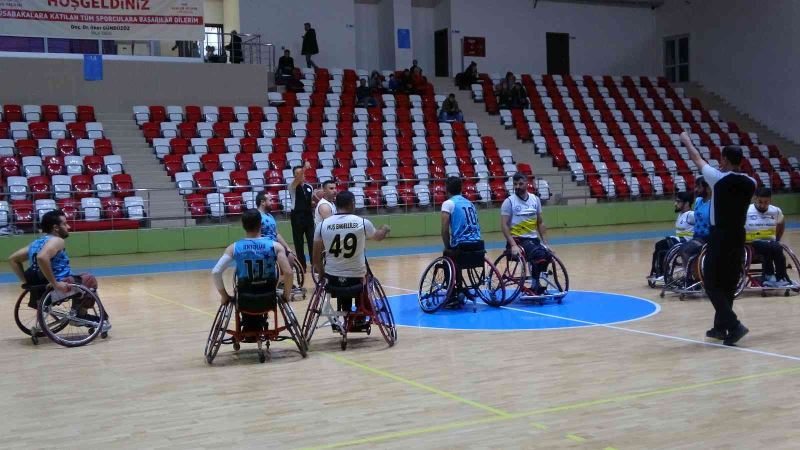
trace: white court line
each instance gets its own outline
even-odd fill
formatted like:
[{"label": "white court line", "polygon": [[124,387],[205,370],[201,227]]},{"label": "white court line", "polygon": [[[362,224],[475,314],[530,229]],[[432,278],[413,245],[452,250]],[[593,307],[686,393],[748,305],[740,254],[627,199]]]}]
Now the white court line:
[{"label": "white court line", "polygon": [[503,306],[502,308],[525,313],[549,317],[570,321],[632,333],[640,334],[680,341],[735,350],[767,356],[769,356],[797,361],[800,361],[800,357],[793,356],[747,348],[735,346],[726,346],[722,344],[697,340],[675,336],[633,329],[616,326],[612,325],[596,323],[588,321],[538,312]]},{"label": "white court line", "polygon": [[[503,306],[502,308],[515,311],[575,322],[593,326],[602,327],[626,332],[646,335],[685,342],[736,350],[744,352],[786,359],[796,361],[800,361],[800,357],[798,357],[771,352],[735,346],[726,346],[722,344],[663,334],[621,327],[613,325],[599,323],[544,313]],[[385,287],[401,291],[404,291],[413,293],[417,291],[392,286],[382,285]]]}]

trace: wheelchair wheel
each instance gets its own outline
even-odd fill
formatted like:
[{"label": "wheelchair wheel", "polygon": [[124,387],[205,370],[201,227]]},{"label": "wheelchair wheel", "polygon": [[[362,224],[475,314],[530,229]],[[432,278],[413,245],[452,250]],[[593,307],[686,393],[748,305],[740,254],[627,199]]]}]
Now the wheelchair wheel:
[{"label": "wheelchair wheel", "polygon": [[546,285],[545,287],[547,295],[555,297],[560,304],[569,290],[569,277],[566,268],[561,260],[556,255],[551,253],[550,257],[551,259],[546,272],[542,272],[546,275]]},{"label": "wheelchair wheel", "polygon": [[[100,300],[93,291],[81,285],[69,284],[72,291],[70,295],[63,297],[52,290],[48,291],[40,303],[37,313],[38,322],[46,336],[60,345],[67,347],[76,347],[85,345],[93,341],[98,335],[107,333],[105,310]],[[81,310],[86,310],[82,314]]]},{"label": "wheelchair wheel", "polygon": [[324,287],[324,282],[316,284],[314,291],[308,305],[304,318],[303,326],[301,331],[307,349],[310,344],[311,339],[317,326],[322,309],[326,294]]},{"label": "wheelchair wheel", "polygon": [[448,258],[444,257],[439,257],[432,261],[423,272],[420,282],[418,294],[418,298],[419,304],[422,310],[427,313],[433,313],[440,309],[447,301],[452,293],[455,283],[455,268],[452,261]]},{"label": "wheelchair wheel", "polygon": [[674,246],[668,253],[665,259],[663,275],[664,278],[663,291],[682,292],[688,288],[689,274],[686,269],[687,265],[680,250],[679,246]]},{"label": "wheelchair wheel", "polygon": [[15,304],[14,311],[14,318],[17,325],[20,330],[27,335],[31,336],[33,327],[38,330],[35,337],[44,337],[44,334],[38,326],[38,312],[36,308],[31,308],[29,305],[31,290],[25,289],[20,295]]},{"label": "wheelchair wheel", "polygon": [[279,305],[283,318],[285,326],[294,341],[295,342],[300,353],[303,358],[307,357],[307,344],[295,314],[290,304],[282,300],[279,300]]},{"label": "wheelchair wheel", "polygon": [[390,347],[394,345],[397,339],[397,332],[390,304],[384,291],[379,281],[374,277],[371,276],[367,284],[368,294],[374,310],[377,316],[378,320],[376,324],[387,343]]},{"label": "wheelchair wheel", "polygon": [[[745,246],[743,259],[740,274],[740,278],[734,294],[734,298],[738,297],[748,285],[749,278],[748,274],[752,256],[749,247]],[[707,245],[703,247],[703,248],[699,256],[698,256],[700,264],[699,269],[702,287],[705,292],[704,270],[707,251]]]},{"label": "wheelchair wheel", "polygon": [[234,307],[233,300],[224,305],[220,305],[211,328],[204,351],[207,363],[211,365],[220,348],[227,333],[229,323],[233,314]]},{"label": "wheelchair wheel", "polygon": [[792,250],[786,245],[782,243],[783,250],[786,258],[787,263],[786,272],[788,277],[788,281],[792,284],[786,288],[786,295],[788,296],[790,292],[800,292],[800,260]]},{"label": "wheelchair wheel", "polygon": [[525,284],[527,267],[526,266],[524,253],[520,252],[520,254],[516,256],[511,255],[509,251],[505,251],[495,260],[494,265],[500,274],[503,287],[505,294],[505,299],[503,303],[497,306],[503,306],[512,303],[520,294]]},{"label": "wheelchair wheel", "polygon": [[477,286],[477,294],[485,303],[491,306],[498,307],[502,306],[507,303],[505,289],[502,275],[496,267],[486,258],[483,267],[479,269],[469,269],[467,275],[474,286]]}]

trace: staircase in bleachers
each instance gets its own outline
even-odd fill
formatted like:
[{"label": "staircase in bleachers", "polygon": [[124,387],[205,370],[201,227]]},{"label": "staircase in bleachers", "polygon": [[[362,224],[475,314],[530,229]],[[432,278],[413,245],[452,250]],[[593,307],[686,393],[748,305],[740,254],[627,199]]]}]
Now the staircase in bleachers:
[{"label": "staircase in bleachers", "polygon": [[675,191],[692,190],[696,173],[677,135],[683,130],[690,132],[693,140],[709,162],[716,165],[722,145],[741,144],[746,157],[742,168],[760,184],[779,190],[800,190],[800,165],[795,157],[783,155],[776,146],[762,144],[757,133],[741,131],[736,123],[722,120],[717,111],[707,111],[697,99],[686,97],[681,88],[673,88],[663,78],[595,76],[574,77],[517,75],[526,89],[531,109],[500,109],[493,88],[500,80],[501,74],[481,74],[481,83],[471,86],[475,100],[483,103],[487,112],[500,115],[500,123],[516,132],[518,139],[524,142],[532,141],[537,152],[552,158],[553,165],[572,175],[573,179],[588,186],[593,197],[600,198],[671,196]]}]

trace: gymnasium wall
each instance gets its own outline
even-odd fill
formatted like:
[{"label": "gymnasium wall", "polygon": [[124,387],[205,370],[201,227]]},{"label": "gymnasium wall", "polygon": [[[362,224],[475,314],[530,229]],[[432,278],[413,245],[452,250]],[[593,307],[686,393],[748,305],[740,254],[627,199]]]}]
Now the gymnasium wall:
[{"label": "gymnasium wall", "polygon": [[475,59],[480,71],[497,72],[508,70],[526,73],[547,73],[545,32],[562,32],[571,34],[570,48],[571,70],[572,74],[652,75],[659,72],[660,54],[655,45],[656,40],[654,11],[649,8],[626,7],[540,0],[534,10],[532,0],[504,0],[500,2],[488,2],[484,0],[450,0],[452,62],[451,69],[455,74],[462,69],[461,40],[463,36],[482,36],[486,38],[486,58],[467,58],[464,65]]},{"label": "gymnasium wall", "polygon": [[412,47],[413,59],[417,59],[426,76],[432,76],[435,74],[434,57],[434,41],[433,37],[436,29],[434,25],[435,21],[435,8],[412,7]]},{"label": "gymnasium wall", "polygon": [[[173,229],[148,229],[117,231],[80,232],[72,233],[67,241],[69,254],[73,256],[90,256],[187,250],[215,248],[223,248],[244,235],[239,224],[212,226],[201,226]],[[626,224],[670,222],[674,221],[673,202],[668,200],[637,202],[620,202],[583,206],[545,206],[545,224],[549,229]],[[368,217],[377,226],[387,223],[392,227],[392,238],[405,237],[436,236],[440,234],[440,216],[438,212],[399,214]],[[479,210],[479,219],[483,233],[500,232],[499,209]],[[31,242],[31,235],[20,235],[0,238],[0,258]],[[800,214],[800,195],[776,195],[773,200],[788,215]],[[292,235],[288,221],[280,221],[278,225],[280,234],[288,238]]]},{"label": "gymnasium wall", "polygon": [[373,26],[379,21],[379,9],[377,4],[367,3],[355,3],[355,26],[356,68],[380,68],[375,63],[381,60],[380,32],[377,26]]},{"label": "gymnasium wall", "polygon": [[751,0],[709,0],[686,2],[682,0],[667,0],[665,4],[656,10],[656,22],[658,33],[658,55],[663,54],[663,37],[684,34],[690,34],[690,79],[717,93],[739,109],[783,135],[795,141],[800,141],[800,130],[797,126],[797,118],[800,114],[800,92],[795,87],[800,74],[800,30],[797,26],[797,19],[800,15],[800,2],[793,0],[773,0],[756,2]]},{"label": "gymnasium wall", "polygon": [[113,56],[104,58],[103,80],[87,82],[83,77],[83,55],[59,56],[46,58],[0,58],[0,94],[3,103],[32,104],[91,104],[101,111],[130,112],[133,105],[200,104],[222,105],[227,104],[262,104],[266,102],[267,72],[263,66],[210,64],[186,62],[115,60]]},{"label": "gymnasium wall", "polygon": [[341,67],[356,68],[355,31],[356,18],[354,0],[239,0],[239,8],[241,32],[261,34],[264,41],[275,44],[280,55],[282,46],[290,49],[298,66],[305,67],[304,62],[300,55],[304,22],[310,22],[317,32],[320,54],[313,60],[322,67]]}]

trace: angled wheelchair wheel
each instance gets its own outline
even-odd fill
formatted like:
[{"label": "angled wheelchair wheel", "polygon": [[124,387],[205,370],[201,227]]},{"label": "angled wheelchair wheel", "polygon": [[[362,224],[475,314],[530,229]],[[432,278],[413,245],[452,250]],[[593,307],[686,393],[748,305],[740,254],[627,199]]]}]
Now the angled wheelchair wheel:
[{"label": "angled wheelchair wheel", "polygon": [[46,336],[38,325],[38,309],[30,306],[32,291],[25,288],[16,301],[14,309],[14,316],[15,322],[20,330],[27,335],[32,336],[33,330],[37,330],[34,337],[38,338]]},{"label": "angled wheelchair wheel", "polygon": [[397,339],[397,332],[390,304],[384,291],[379,281],[374,277],[371,276],[367,284],[368,294],[374,310],[377,316],[378,320],[376,324],[387,343],[390,347],[394,345]]},{"label": "angled wheelchair wheel", "polygon": [[692,281],[694,277],[691,272],[693,271],[692,267],[684,259],[683,255],[680,250],[679,246],[674,246],[668,253],[665,259],[663,273],[664,284],[662,288],[663,292],[671,292],[678,293],[682,295],[689,293],[693,285]]},{"label": "angled wheelchair wheel", "polygon": [[786,271],[790,285],[786,289],[786,295],[788,296],[790,292],[800,292],[800,260],[790,247],[782,243],[784,253],[787,263]]},{"label": "angled wheelchair wheel", "polygon": [[70,284],[71,292],[68,296],[63,296],[53,290],[48,291],[40,302],[37,314],[39,324],[46,336],[60,345],[67,347],[76,347],[86,345],[95,339],[98,335],[107,333],[108,328],[105,311],[100,300],[93,291],[81,285]]},{"label": "angled wheelchair wheel", "polygon": [[322,310],[323,304],[326,294],[324,287],[325,285],[324,281],[316,284],[314,291],[308,305],[305,315],[301,332],[306,346],[310,345],[310,342],[318,323]]},{"label": "angled wheelchair wheel", "polygon": [[468,270],[468,276],[477,288],[478,296],[487,304],[491,306],[498,307],[505,305],[507,303],[506,298],[507,294],[505,290],[502,274],[492,262],[485,258],[483,268],[476,270],[472,269]]},{"label": "angled wheelchair wheel", "polygon": [[551,260],[548,264],[546,271],[541,274],[539,284],[545,288],[546,295],[555,298],[560,304],[569,290],[569,278],[568,273],[564,264],[556,255],[551,253],[550,256]]},{"label": "angled wheelchair wheel", "polygon": [[527,270],[524,253],[520,252],[517,256],[512,255],[507,250],[495,260],[494,265],[500,274],[505,294],[505,301],[501,306],[509,304],[515,300],[521,293],[526,281],[526,272]]},{"label": "angled wheelchair wheel", "polygon": [[220,348],[227,333],[229,323],[233,314],[234,307],[233,300],[226,304],[220,306],[214,319],[207,341],[204,352],[207,364],[212,364]]},{"label": "angled wheelchair wheel", "polygon": [[303,358],[307,357],[307,344],[303,335],[302,330],[291,305],[280,298],[279,303],[279,307],[281,311],[286,329],[290,334]]},{"label": "angled wheelchair wheel", "polygon": [[419,304],[422,310],[427,313],[433,313],[440,309],[447,301],[450,297],[455,286],[455,268],[452,261],[448,258],[444,257],[438,257],[431,262],[423,272],[420,282],[418,293],[418,298]]},{"label": "angled wheelchair wheel", "polygon": [[[734,294],[734,298],[738,297],[744,291],[747,286],[749,281],[749,277],[748,275],[752,258],[752,255],[748,246],[745,246],[741,269],[735,293]],[[707,253],[707,245],[703,247],[703,249],[698,257],[699,263],[699,269],[702,289],[705,291],[705,283],[704,278]]]}]

